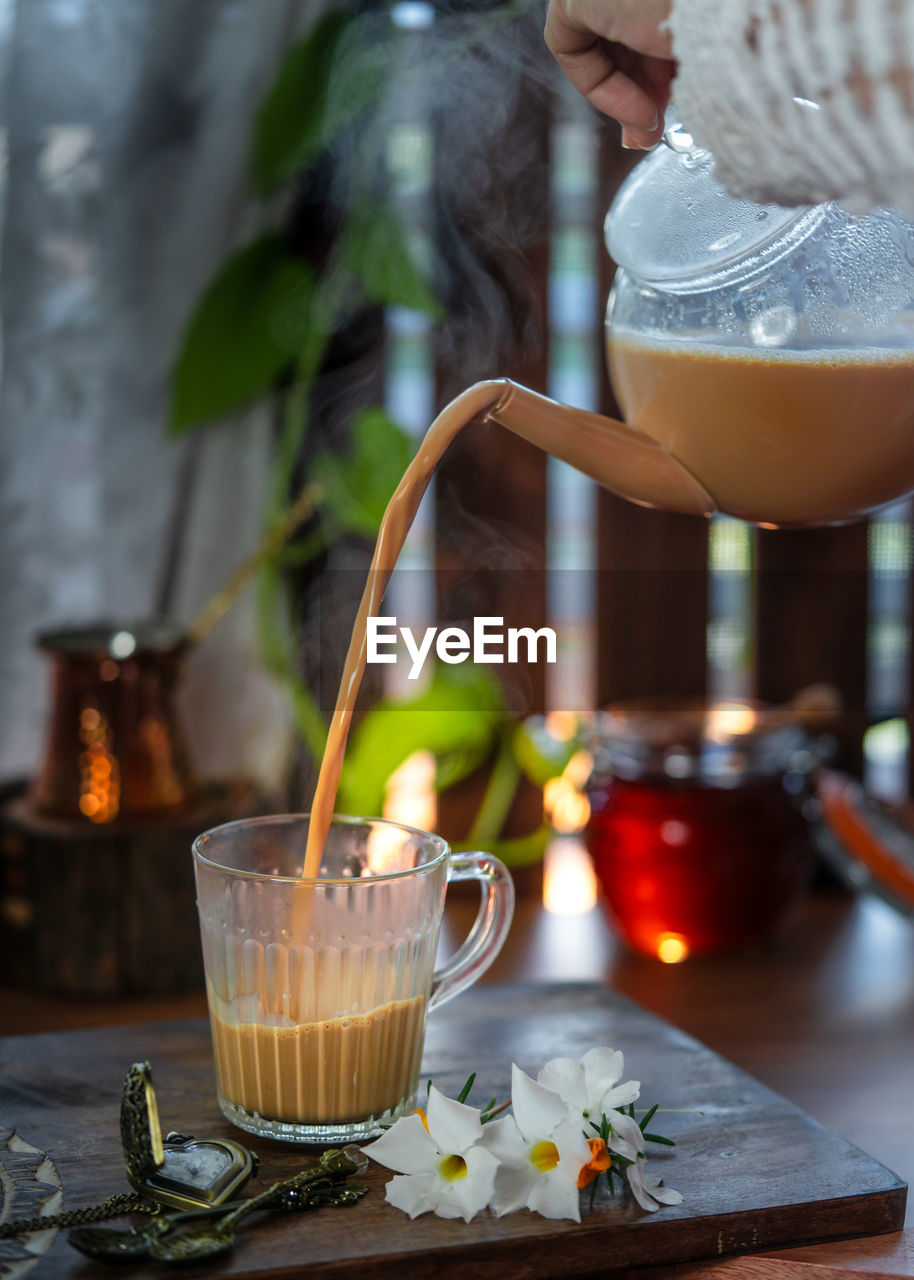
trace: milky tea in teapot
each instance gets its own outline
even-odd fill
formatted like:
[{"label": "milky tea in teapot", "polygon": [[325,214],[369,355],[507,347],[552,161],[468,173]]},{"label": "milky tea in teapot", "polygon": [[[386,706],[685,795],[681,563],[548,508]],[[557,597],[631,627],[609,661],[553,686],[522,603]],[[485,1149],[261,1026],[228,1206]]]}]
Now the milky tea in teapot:
[{"label": "milky tea in teapot", "polygon": [[624,334],[612,334],[608,345],[613,387],[629,421],[662,444],[699,478],[720,507],[738,518],[781,527],[849,521],[914,487],[914,359],[909,351],[750,351],[705,345],[644,343]]}]

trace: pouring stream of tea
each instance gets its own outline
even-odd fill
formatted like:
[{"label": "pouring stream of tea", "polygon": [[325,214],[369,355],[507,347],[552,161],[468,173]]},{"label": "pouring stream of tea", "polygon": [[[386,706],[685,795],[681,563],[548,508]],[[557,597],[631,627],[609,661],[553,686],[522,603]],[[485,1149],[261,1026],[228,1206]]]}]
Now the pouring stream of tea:
[{"label": "pouring stream of tea", "polygon": [[579,469],[619,495],[642,504],[686,513],[710,515],[715,503],[689,471],[661,445],[635,429],[614,420],[560,404],[503,378],[477,383],[451,401],[433,422],[386,507],[353,629],[312,806],[303,876],[309,880],[317,877],[335,803],[352,716],[367,657],[367,619],[377,614],[401,549],[435,467],[454,437],[472,421],[495,422]]}]

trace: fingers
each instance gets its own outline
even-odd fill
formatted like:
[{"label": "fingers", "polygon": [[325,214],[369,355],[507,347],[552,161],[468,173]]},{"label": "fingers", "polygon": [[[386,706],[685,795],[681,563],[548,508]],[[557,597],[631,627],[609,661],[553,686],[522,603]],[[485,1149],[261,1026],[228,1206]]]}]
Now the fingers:
[{"label": "fingers", "polygon": [[670,59],[644,58],[638,68],[632,72],[633,77],[637,72],[637,84],[650,98],[657,108],[660,118],[657,128],[646,132],[635,127],[630,128],[623,125],[622,134],[622,143],[624,147],[645,149],[655,145],[660,141],[665,125],[664,114],[670,102],[672,82],[676,66]]},{"label": "fingers", "polygon": [[574,86],[595,108],[619,121],[623,129],[623,146],[648,148],[658,143],[663,131],[663,112],[667,104],[673,65],[667,56],[633,51],[632,45],[616,43],[601,37],[595,15],[589,15],[579,5],[573,18],[567,0],[550,0],[544,36],[547,45]]},{"label": "fingers", "polygon": [[666,93],[649,91],[630,75],[621,70],[611,52],[611,48],[602,41],[591,38],[591,42],[585,48],[554,53],[559,63],[575,87],[595,108],[619,121],[623,127],[623,145],[645,149],[657,144],[663,132],[663,112],[668,94],[668,79]]},{"label": "fingers", "polygon": [[624,146],[647,149],[659,142],[664,130],[663,113],[657,99],[631,75],[614,66],[607,68],[602,78],[585,95],[595,108],[619,121],[622,126],[622,140]]},{"label": "fingers", "polygon": [[668,21],[672,0],[550,0],[546,26],[546,43],[554,54],[581,47],[581,35],[588,40],[598,37],[626,48],[636,55],[667,61],[672,60],[672,41]]},{"label": "fingers", "polygon": [[621,134],[621,146],[627,150],[650,150],[660,141],[663,135],[663,128],[647,131],[623,126]]}]

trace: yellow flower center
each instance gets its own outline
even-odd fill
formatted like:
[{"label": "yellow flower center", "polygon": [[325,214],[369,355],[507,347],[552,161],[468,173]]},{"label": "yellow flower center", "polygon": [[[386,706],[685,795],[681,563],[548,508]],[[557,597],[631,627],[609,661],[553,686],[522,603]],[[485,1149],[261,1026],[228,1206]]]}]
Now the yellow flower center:
[{"label": "yellow flower center", "polygon": [[559,1155],[556,1145],[550,1141],[541,1141],[533,1146],[530,1152],[530,1161],[540,1172],[547,1172],[552,1170],[559,1164]]},{"label": "yellow flower center", "polygon": [[444,1179],[448,1181],[455,1181],[467,1176],[467,1168],[466,1161],[459,1155],[453,1154],[445,1157],[440,1163],[438,1167],[439,1172]]}]

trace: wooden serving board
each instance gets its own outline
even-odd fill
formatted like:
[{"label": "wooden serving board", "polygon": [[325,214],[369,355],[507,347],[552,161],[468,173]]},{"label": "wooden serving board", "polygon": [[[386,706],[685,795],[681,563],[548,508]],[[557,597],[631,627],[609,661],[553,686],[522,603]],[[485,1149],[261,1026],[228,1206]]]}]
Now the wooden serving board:
[{"label": "wooden serving board", "polygon": [[[678,1263],[730,1254],[896,1230],[903,1225],[906,1187],[896,1175],[688,1036],[600,985],[584,984],[481,986],[431,1016],[423,1071],[453,1097],[471,1070],[479,1072],[471,1102],[507,1096],[512,1060],[532,1074],[553,1055],[578,1057],[597,1044],[624,1049],[627,1075],[642,1080],[642,1102],[674,1109],[655,1124],[678,1143],[675,1149],[655,1148],[650,1165],[685,1196],[682,1205],[644,1214],[626,1193],[611,1198],[601,1190],[592,1209],[582,1206],[582,1223],[549,1221],[524,1211],[499,1219],[482,1215],[469,1224],[426,1216],[412,1221],[383,1200],[388,1172],[374,1165],[366,1176],[373,1190],[357,1207],[249,1221],[233,1253],[204,1267],[181,1269],[182,1276],[292,1277],[307,1269],[309,1280],[350,1278],[429,1280],[557,1277]],[[299,1169],[313,1150],[246,1137],[221,1118],[214,1097],[209,1031],[204,1020],[12,1038],[0,1041],[0,1146],[24,1142],[49,1154],[60,1175],[66,1208],[80,1207],[127,1188],[119,1142],[118,1109],[122,1078],[130,1063],[148,1058],[153,1066],[163,1129],[242,1139],[261,1155],[260,1186]],[[37,1279],[163,1276],[162,1267],[104,1269],[78,1255],[59,1232],[35,1269]],[[21,1212],[8,1179],[0,1218]],[[0,1276],[15,1274],[4,1269],[4,1242],[0,1242]]]}]

